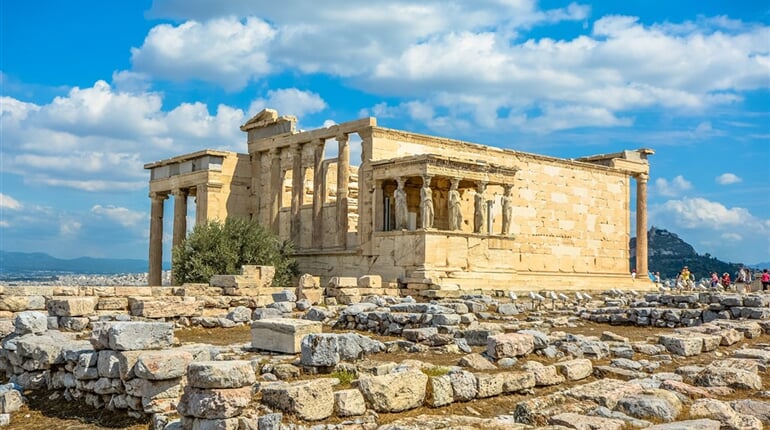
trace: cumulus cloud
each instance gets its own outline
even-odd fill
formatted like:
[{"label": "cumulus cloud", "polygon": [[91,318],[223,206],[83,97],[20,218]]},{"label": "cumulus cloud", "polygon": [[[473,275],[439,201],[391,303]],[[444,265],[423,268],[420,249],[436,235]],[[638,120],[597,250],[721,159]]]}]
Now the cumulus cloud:
[{"label": "cumulus cloud", "polygon": [[296,88],[281,89],[268,91],[266,98],[259,98],[253,101],[248,110],[250,117],[267,107],[275,109],[281,114],[287,114],[294,115],[301,119],[305,115],[320,112],[327,108],[327,103],[316,93],[307,91],[303,91]]},{"label": "cumulus cloud", "polygon": [[22,204],[18,201],[12,197],[3,193],[0,193],[0,208],[14,210],[18,210],[22,208]]},{"label": "cumulus cloud", "polygon": [[91,88],[72,88],[67,95],[54,98],[50,103],[38,105],[7,97],[2,98],[0,117],[3,121],[4,157],[11,161],[2,167],[5,172],[18,174],[24,178],[25,183],[67,187],[88,191],[140,189],[146,185],[148,176],[143,167],[143,163],[205,148],[243,151],[245,137],[238,127],[246,120],[242,109],[220,104],[213,114],[204,103],[182,103],[167,110],[163,109],[162,94],[153,92],[120,90],[104,81],[97,81]]},{"label": "cumulus cloud", "polygon": [[75,236],[79,233],[82,226],[82,223],[76,220],[70,219],[63,219],[60,223],[60,229],[59,231],[62,236]]},{"label": "cumulus cloud", "polygon": [[746,209],[737,207],[732,208],[728,208],[720,203],[711,201],[701,198],[686,198],[681,200],[670,200],[662,205],[662,211],[667,212],[673,216],[676,224],[686,228],[706,227],[716,229],[720,229],[729,226],[741,226],[762,225]]},{"label": "cumulus cloud", "polygon": [[655,185],[656,190],[660,195],[668,197],[674,197],[680,195],[686,191],[690,190],[693,185],[680,174],[669,181],[664,178],[656,178]]},{"label": "cumulus cloud", "polygon": [[742,178],[732,173],[725,173],[716,177],[715,180],[718,184],[723,185],[728,185],[742,182]]},{"label": "cumulus cloud", "polygon": [[[721,17],[704,17],[680,23],[644,24],[635,16],[599,16],[585,32],[570,39],[526,38],[526,32],[535,26],[588,19],[590,7],[573,2],[565,8],[542,9],[535,0],[504,2],[491,0],[473,3],[375,1],[357,4],[335,1],[309,5],[293,1],[261,6],[257,14],[249,2],[235,1],[222,6],[203,1],[164,0],[154,2],[149,15],[184,21],[175,27],[164,23],[152,29],[141,47],[132,50],[135,69],[165,78],[206,80],[233,89],[272,73],[293,69],[305,74],[322,73],[348,80],[350,84],[379,95],[413,98],[390,107],[385,112],[421,121],[429,110],[443,113],[429,116],[428,126],[435,129],[451,124],[460,129],[464,120],[488,129],[502,128],[541,132],[588,126],[626,126],[634,121],[626,112],[661,106],[687,116],[714,106],[742,101],[741,91],[766,87],[770,64],[770,27]],[[695,133],[712,133],[710,122],[700,124]],[[412,110],[413,103],[421,103],[426,109]],[[373,105],[372,112],[384,109]]]},{"label": "cumulus cloud", "polygon": [[97,215],[111,220],[125,227],[133,227],[144,221],[147,216],[146,213],[130,210],[124,207],[119,207],[111,205],[104,206],[100,205],[95,205],[91,208],[90,212]]}]

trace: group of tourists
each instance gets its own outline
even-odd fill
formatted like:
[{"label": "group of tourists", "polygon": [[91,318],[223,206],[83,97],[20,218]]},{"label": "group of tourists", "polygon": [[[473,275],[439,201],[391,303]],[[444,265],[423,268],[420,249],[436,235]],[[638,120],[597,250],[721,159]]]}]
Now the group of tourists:
[{"label": "group of tourists", "polygon": [[[751,290],[751,285],[754,279],[754,274],[751,268],[741,265],[738,270],[734,275],[734,280],[727,271],[720,277],[717,272],[712,272],[709,281],[709,287],[713,289],[721,288],[725,290],[733,290],[739,292],[746,292]],[[694,275],[690,271],[688,266],[684,266],[675,279],[674,287],[683,290],[693,290],[695,283]],[[762,287],[762,291],[766,291],[770,290],[770,272],[765,268],[760,276],[760,280]]]}]

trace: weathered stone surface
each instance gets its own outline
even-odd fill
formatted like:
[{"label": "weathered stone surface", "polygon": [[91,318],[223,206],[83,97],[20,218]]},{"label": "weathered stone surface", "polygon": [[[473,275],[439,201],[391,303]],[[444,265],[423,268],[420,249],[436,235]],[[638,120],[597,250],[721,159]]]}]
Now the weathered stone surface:
[{"label": "weathered stone surface", "polygon": [[498,359],[506,357],[517,357],[529,354],[534,351],[534,338],[532,335],[513,333],[506,333],[489,336],[487,342],[487,354],[492,357]]},{"label": "weathered stone surface", "polygon": [[336,414],[341,417],[350,416],[363,415],[366,411],[366,404],[363,396],[359,390],[355,389],[349,389],[347,390],[342,390],[334,392],[334,401]]},{"label": "weathered stone surface", "polygon": [[689,420],[663,424],[654,425],[646,428],[646,430],[719,430],[721,426],[719,421],[708,419],[700,419],[696,420]]},{"label": "weathered stone surface", "polygon": [[500,374],[503,379],[503,393],[513,393],[535,387],[536,381],[534,373],[527,371],[500,372]]},{"label": "weathered stone surface", "polygon": [[458,362],[459,366],[465,367],[476,370],[494,370],[498,368],[495,365],[489,362],[485,357],[480,354],[476,353],[472,353],[462,357]]},{"label": "weathered stone surface", "polygon": [[361,359],[366,355],[376,353],[385,350],[385,345],[381,342],[372,339],[356,333],[334,334],[336,333],[321,333],[317,334],[310,334],[304,337],[301,344],[301,364],[309,366],[322,366],[327,367],[336,365],[342,360],[349,361],[353,361]]},{"label": "weathered stone surface", "polygon": [[0,311],[19,312],[30,310],[46,310],[46,299],[41,295],[17,296],[19,295],[5,295],[0,297]]},{"label": "weathered stone surface", "polygon": [[565,382],[565,377],[560,374],[555,366],[551,365],[547,366],[535,361],[527,361],[522,367],[522,369],[530,372],[535,376],[536,386],[547,386],[560,384]]},{"label": "weathered stone surface", "polygon": [[15,333],[22,335],[30,333],[35,334],[42,334],[48,329],[48,319],[47,315],[36,311],[25,311],[17,314],[14,320]]},{"label": "weathered stone surface", "polygon": [[295,354],[301,352],[301,343],[303,338],[307,335],[322,332],[322,323],[314,321],[289,319],[263,319],[252,322],[251,330],[252,338],[252,347],[263,350]]},{"label": "weathered stone surface", "polygon": [[95,310],[97,299],[93,297],[53,297],[47,301],[48,311],[51,315],[65,317],[87,316],[93,314]]},{"label": "weathered stone surface", "polygon": [[7,384],[3,385],[0,385],[0,413],[5,414],[18,411],[24,405],[24,400],[20,391],[14,387],[14,384]]},{"label": "weathered stone surface", "polygon": [[559,425],[575,429],[609,430],[621,430],[625,427],[625,422],[618,419],[606,418],[595,416],[587,416],[574,413],[563,413],[550,417],[549,424],[554,425]]},{"label": "weathered stone surface", "polygon": [[125,392],[130,395],[135,397],[139,397],[147,400],[162,399],[175,399],[182,393],[181,386],[182,378],[153,381],[139,378],[135,378],[124,382]]},{"label": "weathered stone surface", "polygon": [[450,376],[446,374],[444,375],[429,377],[427,385],[426,405],[433,407],[438,407],[447,405],[453,403],[453,391]]},{"label": "weathered stone surface", "polygon": [[593,370],[592,362],[587,359],[576,359],[572,360],[559,362],[554,365],[559,373],[560,374],[569,381],[574,381],[586,378],[592,374]]},{"label": "weathered stone surface", "polygon": [[334,411],[335,402],[332,388],[338,381],[333,378],[323,378],[304,381],[289,384],[285,383],[275,383],[262,388],[262,401],[269,406],[287,413],[291,413],[304,420],[313,421],[321,420],[330,417]]},{"label": "weathered stone surface", "polygon": [[157,380],[170,379],[180,377],[186,373],[188,364],[193,360],[192,354],[187,351],[176,349],[161,351],[150,351],[140,354],[134,367],[134,372],[137,377],[152,380]]},{"label": "weathered stone surface", "polygon": [[198,388],[239,388],[249,386],[255,383],[256,377],[251,362],[243,360],[232,360],[228,361],[200,361],[190,363],[187,369],[187,375],[188,383],[191,387]]},{"label": "weathered stone surface", "polygon": [[641,393],[629,395],[619,399],[615,408],[617,410],[633,417],[641,419],[646,419],[661,420],[667,422],[672,422],[678,417],[682,410],[682,403],[675,394],[665,390],[656,389],[652,389]]},{"label": "weathered stone surface", "polygon": [[[251,387],[234,388],[224,389],[200,389],[186,386],[177,408],[181,415],[207,419],[219,419],[237,417],[248,404],[251,400]],[[331,405],[331,397],[329,400]]]},{"label": "weathered stone surface", "polygon": [[359,388],[370,405],[376,412],[398,412],[415,408],[421,405],[425,397],[428,378],[424,373],[418,370],[411,369],[401,372],[378,376],[364,376],[359,379]]},{"label": "weathered stone surface", "polygon": [[714,399],[709,399],[705,398],[696,400],[690,407],[689,415],[693,418],[705,418],[714,419],[720,422],[724,428],[737,429],[745,429],[754,428],[758,430],[762,428],[762,422],[757,418],[753,416],[743,416],[730,407],[727,403]]},{"label": "weathered stone surface", "polygon": [[247,322],[251,321],[251,315],[252,311],[248,307],[242,306],[237,306],[229,311],[226,316],[226,318],[234,322],[238,323]]},{"label": "weathered stone surface", "polygon": [[453,370],[448,373],[452,387],[454,401],[469,401],[475,399],[478,393],[478,388],[476,378],[473,373],[463,370]]},{"label": "weathered stone surface", "polygon": [[740,369],[734,368],[709,366],[697,375],[695,379],[696,385],[710,387],[722,386],[740,389],[751,389],[758,390],[762,388],[762,382],[760,377],[755,373]]},{"label": "weathered stone surface", "polygon": [[488,374],[480,373],[475,375],[477,382],[477,398],[484,398],[502,395],[505,379],[504,375],[498,374]]},{"label": "weathered stone surface", "polygon": [[566,395],[580,400],[589,400],[613,410],[618,402],[622,397],[642,392],[642,387],[635,384],[630,384],[624,381],[612,379],[605,379],[592,382],[571,388],[565,392]]},{"label": "weathered stone surface", "polygon": [[173,324],[169,323],[155,322],[151,322],[130,321],[128,322],[109,322],[94,328],[90,340],[96,349],[104,349],[105,339],[109,349],[122,351],[135,350],[141,350],[162,349],[171,347],[173,342]]},{"label": "weathered stone surface", "polygon": [[703,339],[700,337],[673,334],[671,335],[661,335],[659,338],[659,342],[666,347],[668,351],[674,354],[682,356],[692,356],[700,354],[703,348]]},{"label": "weathered stone surface", "polygon": [[766,401],[751,399],[744,399],[731,402],[732,407],[737,413],[745,415],[750,415],[758,418],[765,426],[770,425],[770,402]]}]

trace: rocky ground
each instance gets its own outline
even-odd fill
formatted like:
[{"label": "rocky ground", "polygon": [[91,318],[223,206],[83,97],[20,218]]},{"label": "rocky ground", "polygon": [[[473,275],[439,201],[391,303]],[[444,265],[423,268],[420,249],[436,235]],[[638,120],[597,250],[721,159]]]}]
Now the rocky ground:
[{"label": "rocky ground", "polygon": [[[246,316],[232,328],[176,328],[176,346],[205,348],[218,360],[243,360],[251,364],[257,376],[251,401],[239,407],[239,429],[317,428],[364,429],[419,429],[458,428],[518,429],[537,428],[566,429],[770,429],[770,377],[766,369],[770,359],[770,323],[763,309],[770,309],[770,297],[759,295],[707,297],[643,295],[591,292],[591,301],[509,299],[505,297],[474,296],[423,303],[394,298],[369,297],[361,304],[306,306],[297,300],[276,303]],[[27,392],[28,404],[14,414],[9,428],[97,429],[106,427],[134,429],[147,427],[151,421],[96,410],[81,403],[64,401],[58,392]],[[253,348],[251,323],[289,317],[323,323],[323,332],[304,336],[301,354],[268,353]]]}]

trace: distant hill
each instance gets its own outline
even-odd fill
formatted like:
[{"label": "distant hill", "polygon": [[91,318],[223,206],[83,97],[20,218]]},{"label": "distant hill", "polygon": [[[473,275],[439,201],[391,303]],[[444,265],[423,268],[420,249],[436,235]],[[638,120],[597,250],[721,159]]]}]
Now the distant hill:
[{"label": "distant hill", "polygon": [[[148,260],[132,259],[114,259],[83,257],[72,259],[61,259],[53,257],[45,253],[29,253],[0,251],[0,275],[10,275],[45,272],[56,273],[101,274],[138,273],[146,272],[148,268]],[[164,269],[170,267],[170,263],[163,263]]]},{"label": "distant hill", "polygon": [[[648,232],[648,266],[650,271],[660,272],[662,278],[674,278],[685,264],[697,278],[709,277],[711,272],[716,272],[720,274],[727,272],[733,277],[738,268],[738,264],[719,260],[707,253],[703,255],[698,254],[692,246],[681,239],[676,234],[663,229],[659,229],[653,226]],[[634,258],[636,254],[636,236],[630,240],[631,255],[630,268],[635,266]]]}]

